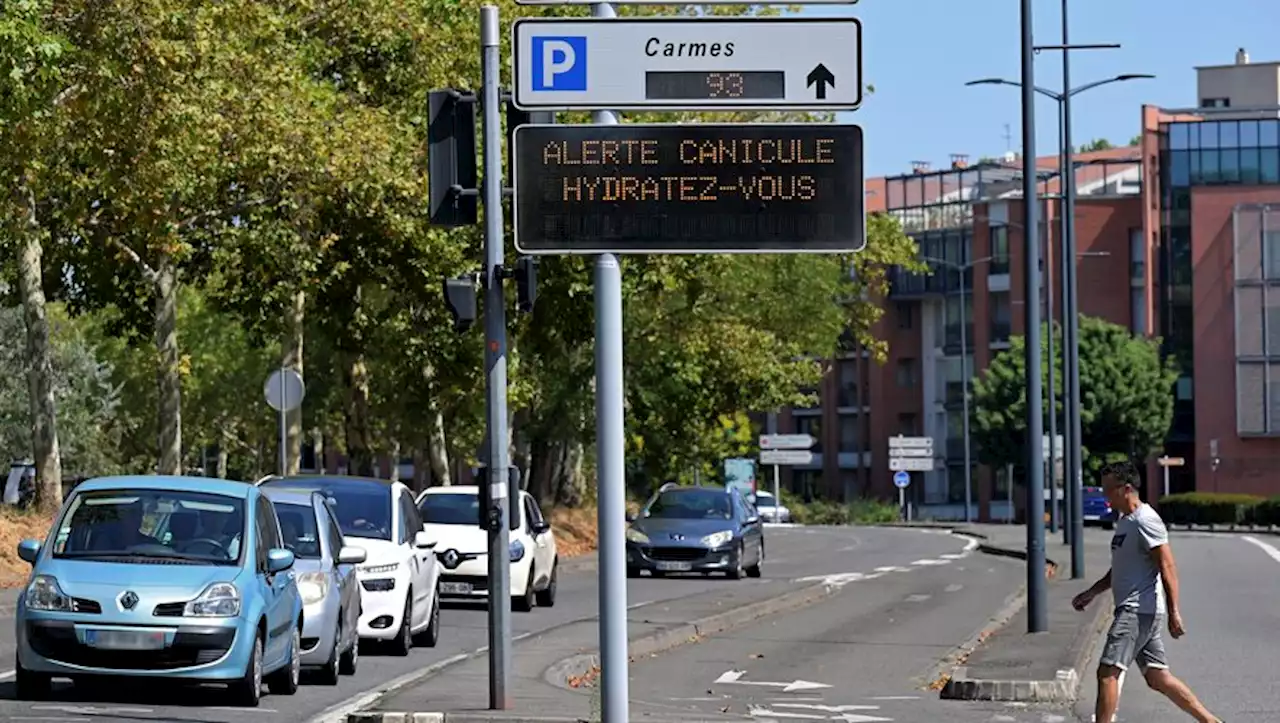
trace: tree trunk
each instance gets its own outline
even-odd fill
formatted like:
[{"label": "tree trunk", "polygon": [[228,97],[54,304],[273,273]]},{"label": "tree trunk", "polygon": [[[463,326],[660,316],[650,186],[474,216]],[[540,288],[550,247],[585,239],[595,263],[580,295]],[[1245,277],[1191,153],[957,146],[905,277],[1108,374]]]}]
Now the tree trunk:
[{"label": "tree trunk", "polygon": [[[26,329],[27,371],[29,390],[29,405],[32,424],[32,448],[36,471],[36,508],[44,513],[57,510],[63,501],[61,485],[62,475],[56,416],[56,403],[53,391],[53,374],[50,349],[50,334],[46,311],[46,300],[42,285],[42,244],[35,228],[28,228],[23,235],[19,257],[19,290],[21,295]],[[35,226],[34,205],[28,200],[29,226]]]},{"label": "tree trunk", "polygon": [[[292,369],[305,379],[303,361],[305,306],[305,291],[299,291],[294,294],[292,301],[286,311],[287,321],[283,347],[284,351],[282,362],[283,367]],[[295,475],[299,474],[303,436],[303,411],[301,406],[286,414],[286,475]]]},{"label": "tree trunk", "polygon": [[321,474],[326,473],[325,442],[325,433],[323,429],[318,428],[312,431],[313,446],[316,470]]},{"label": "tree trunk", "polygon": [[580,441],[574,440],[564,445],[564,459],[559,477],[556,481],[556,490],[555,501],[556,505],[572,507],[580,506],[586,499],[586,486],[583,470],[585,459],[585,451],[584,446]]},{"label": "tree trunk", "polygon": [[527,490],[530,483],[531,471],[530,467],[531,447],[528,430],[530,418],[530,413],[527,408],[516,411],[511,417],[509,428],[509,447],[508,452],[511,462],[520,472],[520,480],[522,488]]},{"label": "tree trunk", "polygon": [[434,409],[430,414],[429,425],[429,436],[427,440],[427,451],[431,472],[435,485],[448,486],[453,483],[450,471],[447,441],[442,413]]},{"label": "tree trunk", "polygon": [[399,463],[402,452],[401,443],[397,440],[392,440],[389,455],[389,464],[390,468],[387,473],[383,477],[394,482],[400,481],[399,476],[399,471],[400,467]]},{"label": "tree trunk", "polygon": [[416,494],[428,488],[433,475],[429,455],[426,451],[424,443],[414,444],[412,451],[412,458],[414,473],[411,487]]},{"label": "tree trunk", "polygon": [[363,353],[357,351],[348,353],[348,361],[345,372],[347,393],[345,421],[346,451],[348,459],[348,468],[351,474],[361,476],[374,476],[374,460],[371,448],[368,415],[370,391],[368,369]]},{"label": "tree trunk", "polygon": [[220,479],[227,479],[229,450],[232,440],[231,435],[224,426],[223,431],[220,432],[220,437],[217,449],[215,476]]},{"label": "tree trunk", "polygon": [[158,389],[159,463],[156,472],[161,475],[182,475],[181,385],[180,358],[177,330],[177,302],[178,292],[177,273],[173,261],[167,255],[163,255],[155,269],[155,304],[154,308],[155,342],[158,355],[157,381]]}]

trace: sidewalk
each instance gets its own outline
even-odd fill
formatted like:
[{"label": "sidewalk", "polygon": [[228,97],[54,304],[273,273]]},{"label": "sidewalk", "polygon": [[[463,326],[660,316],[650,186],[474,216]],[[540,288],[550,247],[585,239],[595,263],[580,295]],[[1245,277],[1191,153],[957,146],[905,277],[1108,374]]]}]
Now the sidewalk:
[{"label": "sidewalk", "polygon": [[[942,690],[941,697],[950,699],[1040,702],[1062,702],[1074,699],[1090,655],[1101,633],[1110,622],[1111,606],[1101,598],[1086,612],[1077,612],[1071,605],[1072,598],[1103,575],[1110,566],[1110,531],[1085,529],[1084,578],[1071,580],[1070,548],[1062,544],[1060,535],[1046,535],[1046,557],[1057,564],[1056,574],[1048,582],[1046,594],[1048,625],[1046,633],[1027,634],[1028,612],[1025,604],[1004,624],[990,631],[984,643],[970,654],[962,667],[957,668]],[[986,544],[1005,546],[1025,554],[1025,528],[985,524],[980,531],[991,533]],[[987,529],[1009,527],[1005,533]],[[1022,540],[1017,542],[1015,531],[1022,531]]]},{"label": "sidewalk", "polygon": [[[513,649],[513,678],[508,692],[514,710],[488,711],[488,659],[483,655],[462,660],[433,676],[400,690],[389,690],[369,709],[348,715],[348,723],[499,721],[599,721],[601,716],[598,689],[598,620],[578,621],[517,641]],[[791,581],[765,581],[715,590],[635,608],[628,615],[629,656],[633,659],[647,656],[784,611],[812,604],[837,592],[839,588],[822,584],[799,588]],[[633,713],[651,723],[681,720],[678,714],[658,707],[633,704]],[[730,715],[714,720],[741,720]]]}]

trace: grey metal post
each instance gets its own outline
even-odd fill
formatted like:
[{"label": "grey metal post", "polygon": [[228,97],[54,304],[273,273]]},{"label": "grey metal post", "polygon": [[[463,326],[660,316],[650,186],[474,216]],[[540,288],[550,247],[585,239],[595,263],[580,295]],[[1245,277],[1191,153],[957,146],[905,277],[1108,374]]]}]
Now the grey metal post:
[{"label": "grey metal post", "polygon": [[1072,505],[1070,520],[1073,529],[1071,547],[1072,579],[1081,579],[1085,575],[1083,551],[1083,507],[1082,446],[1080,408],[1079,373],[1077,252],[1074,217],[1075,209],[1075,178],[1071,128],[1070,49],[1068,35],[1068,0],[1062,0],[1063,85],[1062,100],[1064,153],[1066,159],[1067,181],[1065,189],[1065,220],[1066,224],[1065,253],[1068,262],[1064,270],[1064,283],[1067,289],[1067,304],[1064,309],[1066,374],[1067,390],[1066,425],[1071,431],[1071,442],[1066,459],[1067,484],[1072,485]]},{"label": "grey metal post", "polygon": [[502,130],[500,96],[499,12],[497,7],[486,5],[481,8],[483,179],[485,267],[485,320],[486,412],[490,497],[496,511],[496,524],[491,510],[488,536],[489,708],[495,710],[505,710],[511,707],[509,684],[512,674],[509,527],[506,346],[506,312],[501,268],[504,262]]},{"label": "grey metal post", "polygon": [[964,469],[965,489],[965,519],[967,523],[972,521],[972,488],[970,450],[969,385],[967,353],[967,326],[968,318],[966,300],[966,292],[965,273],[971,266],[958,268],[960,278],[961,344],[961,349],[963,404]]},{"label": "grey metal post", "polygon": [[[1028,632],[1037,633],[1047,631],[1046,577],[1044,540],[1044,488],[1042,443],[1043,431],[1043,406],[1040,370],[1040,318],[1039,291],[1040,287],[1039,244],[1029,239],[1025,245],[1025,290],[1026,338],[1025,353],[1026,383],[1026,431],[1028,495],[1027,546]],[[1033,20],[1032,0],[1021,0],[1021,68],[1022,112],[1024,229],[1027,234],[1038,233],[1037,176],[1035,145],[1035,98]]]},{"label": "grey metal post", "polygon": [[[1050,441],[1049,450],[1048,474],[1050,513],[1050,532],[1057,533],[1059,521],[1058,496],[1056,484],[1056,438],[1057,434],[1056,415],[1056,390],[1055,386],[1056,376],[1055,367],[1056,361],[1054,331],[1054,315],[1052,274],[1045,274],[1048,281],[1043,293],[1045,301],[1047,321],[1048,389],[1048,436]],[[1046,230],[1045,239],[1044,262],[1047,268],[1053,257],[1052,233]]]},{"label": "grey metal post", "polygon": [[[595,268],[595,339],[598,493],[598,553],[599,627],[601,682],[601,720],[605,723],[626,723],[629,719],[629,676],[625,542],[625,475],[623,357],[623,305],[620,264],[615,254],[602,254],[597,258]],[[612,18],[617,16],[610,3],[592,5],[592,17]],[[614,112],[603,111],[592,114],[594,123],[612,125],[618,122]]]},{"label": "grey metal post", "polygon": [[1061,307],[1064,311],[1063,315],[1064,339],[1063,351],[1064,361],[1064,409],[1063,413],[1064,459],[1064,518],[1062,522],[1063,545],[1071,545],[1073,532],[1072,517],[1074,506],[1074,486],[1070,481],[1068,458],[1074,436],[1071,431],[1069,420],[1069,385],[1067,373],[1065,323],[1066,311],[1070,297],[1066,276],[1066,269],[1072,262],[1066,243],[1069,227],[1066,209],[1066,192],[1068,173],[1068,144],[1066,140],[1065,91],[1063,95],[1055,98],[1059,111],[1060,157],[1060,191],[1062,200],[1060,204],[1060,265],[1062,270],[1060,280]]},{"label": "grey metal post", "polygon": [[283,477],[287,476],[287,424],[288,408],[286,396],[287,392],[286,367],[280,366],[280,407],[279,418],[280,452],[279,456],[280,476]]}]

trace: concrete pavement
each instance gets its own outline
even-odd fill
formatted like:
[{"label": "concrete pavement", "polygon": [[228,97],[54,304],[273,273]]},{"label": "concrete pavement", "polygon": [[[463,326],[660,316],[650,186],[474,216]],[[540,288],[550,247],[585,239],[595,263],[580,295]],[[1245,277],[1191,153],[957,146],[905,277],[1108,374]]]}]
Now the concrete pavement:
[{"label": "concrete pavement", "polygon": [[[0,720],[40,719],[48,723],[70,723],[91,716],[94,721],[255,721],[290,723],[336,719],[352,708],[370,703],[370,697],[394,682],[409,684],[410,678],[441,664],[459,664],[487,644],[487,616],[483,606],[447,607],[442,613],[442,637],[437,649],[418,648],[405,658],[385,657],[365,648],[357,676],[343,677],[336,687],[305,685],[296,696],[265,696],[260,709],[227,708],[220,689],[162,691],[120,689],[102,693],[59,687],[54,700],[37,703],[12,701],[12,684],[4,680],[13,652],[0,659]],[[701,614],[706,598],[692,599],[703,593],[732,589],[740,602],[747,591],[773,594],[798,587],[795,578],[819,578],[856,569],[856,564],[911,565],[912,561],[958,548],[962,543],[947,535],[915,531],[847,528],[772,528],[767,532],[769,549],[763,579],[735,581],[699,577],[628,580],[628,602],[639,610],[649,610],[677,618]],[[561,575],[556,607],[513,614],[513,633],[524,638],[594,619],[597,612],[596,574],[589,562]],[[12,641],[12,622],[0,621],[0,634]],[[485,702],[485,688],[470,691],[468,700]],[[518,642],[516,661],[530,648]],[[692,598],[683,608],[679,598]],[[725,597],[721,608],[735,599]],[[590,643],[582,647],[594,647],[594,631]]]}]

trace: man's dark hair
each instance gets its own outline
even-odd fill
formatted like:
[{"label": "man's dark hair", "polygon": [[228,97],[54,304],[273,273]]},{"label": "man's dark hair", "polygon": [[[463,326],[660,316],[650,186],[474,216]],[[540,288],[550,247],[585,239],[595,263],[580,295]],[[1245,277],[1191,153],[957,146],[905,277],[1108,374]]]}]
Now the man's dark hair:
[{"label": "man's dark hair", "polygon": [[1135,465],[1129,461],[1120,461],[1105,464],[1102,468],[1099,475],[1099,480],[1111,475],[1120,485],[1127,485],[1133,487],[1136,491],[1140,486],[1140,475]]}]

